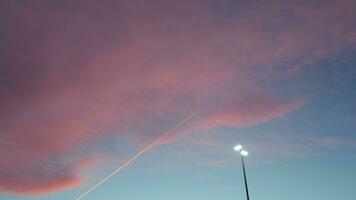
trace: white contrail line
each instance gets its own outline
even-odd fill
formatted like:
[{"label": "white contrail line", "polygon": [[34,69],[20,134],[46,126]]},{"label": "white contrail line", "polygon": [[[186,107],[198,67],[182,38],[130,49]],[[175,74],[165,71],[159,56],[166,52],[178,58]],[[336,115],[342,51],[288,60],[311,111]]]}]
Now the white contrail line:
[{"label": "white contrail line", "polygon": [[176,125],[166,132],[152,143],[138,153],[114,171],[109,175],[99,182],[93,186],[87,191],[83,193],[74,200],[79,200],[81,199],[89,193],[94,190],[109,179],[117,173],[126,167],[131,163],[141,156],[141,155],[155,146],[161,142],[164,138],[173,133],[173,131],[192,118],[196,113],[197,112],[190,114],[190,115],[181,121]]}]

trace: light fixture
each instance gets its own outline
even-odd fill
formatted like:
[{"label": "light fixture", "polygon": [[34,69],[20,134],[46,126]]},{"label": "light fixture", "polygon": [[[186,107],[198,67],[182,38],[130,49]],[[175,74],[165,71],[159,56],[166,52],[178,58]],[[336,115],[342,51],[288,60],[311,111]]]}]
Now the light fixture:
[{"label": "light fixture", "polygon": [[243,147],[240,145],[236,145],[234,148],[235,151],[241,151]]},{"label": "light fixture", "polygon": [[242,156],[246,156],[244,157],[248,156],[248,152],[245,150],[241,150],[241,152],[240,152]]},{"label": "light fixture", "polygon": [[234,147],[234,150],[240,153],[241,157],[242,166],[243,170],[244,180],[245,184],[246,194],[247,200],[249,200],[249,194],[248,190],[247,181],[245,169],[245,161],[244,163],[245,158],[243,158],[248,156],[248,152],[239,144]]}]

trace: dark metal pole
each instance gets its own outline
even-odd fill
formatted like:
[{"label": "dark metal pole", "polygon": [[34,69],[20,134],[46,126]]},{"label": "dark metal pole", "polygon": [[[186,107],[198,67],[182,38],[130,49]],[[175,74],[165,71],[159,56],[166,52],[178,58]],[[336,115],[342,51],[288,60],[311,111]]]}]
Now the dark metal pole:
[{"label": "dark metal pole", "polygon": [[244,158],[245,157],[241,156],[242,160],[243,171],[244,177],[245,186],[246,192],[247,200],[249,200],[249,194],[247,182],[246,174],[245,169]]}]

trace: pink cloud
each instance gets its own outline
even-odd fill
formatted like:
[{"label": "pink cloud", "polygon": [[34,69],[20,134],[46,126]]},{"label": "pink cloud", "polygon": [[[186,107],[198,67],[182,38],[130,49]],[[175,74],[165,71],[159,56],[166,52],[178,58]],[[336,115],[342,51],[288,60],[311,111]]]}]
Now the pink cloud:
[{"label": "pink cloud", "polygon": [[[0,64],[0,190],[17,194],[38,194],[58,191],[79,185],[82,180],[78,174],[88,160],[92,160],[102,138],[114,135],[132,146],[145,144],[193,111],[201,111],[201,121],[211,127],[226,126],[247,126],[272,120],[299,108],[305,102],[299,98],[289,101],[282,100],[279,90],[268,84],[271,79],[279,79],[279,71],[296,73],[307,64],[312,63],[325,56],[353,42],[354,29],[349,28],[353,14],[345,5],[353,2],[341,0],[338,4],[344,12],[335,12],[334,4],[314,9],[316,16],[308,10],[308,4],[301,6],[290,4],[273,3],[269,6],[262,6],[252,12],[239,12],[227,17],[199,1],[157,1],[153,3],[108,0],[104,3],[90,0],[83,4],[79,2],[64,2],[59,5],[37,1],[27,4],[12,2],[0,8],[5,17],[0,19],[4,32],[1,36]],[[328,18],[338,15],[344,20],[329,24]],[[282,10],[290,11],[296,18],[284,21],[286,13]],[[85,151],[81,149],[89,145],[91,150]],[[255,91],[265,91],[257,95]],[[314,28],[315,23],[322,25]]]},{"label": "pink cloud", "polygon": [[91,167],[97,164],[102,160],[102,156],[96,155],[98,156],[93,155],[89,158],[74,159],[70,160],[69,156],[58,158],[49,158],[48,160],[38,159],[37,156],[32,153],[26,153],[22,152],[21,154],[16,154],[17,157],[8,157],[0,161],[1,170],[6,171],[6,173],[0,173],[0,189],[5,192],[14,193],[22,195],[40,195],[45,193],[49,193],[80,186],[83,182],[78,172]]},{"label": "pink cloud", "polygon": [[[1,190],[5,192],[18,194],[19,195],[43,195],[41,194],[56,192],[60,190],[71,189],[69,188],[77,187],[80,183],[79,179],[76,178],[72,176],[66,177],[62,176],[58,177],[45,177],[45,179],[38,179],[34,180],[26,179],[17,179],[11,178],[3,179],[1,182],[2,185]],[[20,180],[21,181],[26,181],[26,185],[22,184],[19,184]],[[19,181],[19,182],[12,182],[14,181]]]},{"label": "pink cloud", "polygon": [[235,126],[242,127],[251,125],[261,123],[267,122],[275,118],[281,117],[292,111],[297,109],[304,104],[305,100],[301,99],[294,100],[285,102],[278,100],[273,97],[264,95],[254,95],[243,99],[239,101],[234,102],[212,113],[205,121],[203,126],[211,128],[222,126]]}]

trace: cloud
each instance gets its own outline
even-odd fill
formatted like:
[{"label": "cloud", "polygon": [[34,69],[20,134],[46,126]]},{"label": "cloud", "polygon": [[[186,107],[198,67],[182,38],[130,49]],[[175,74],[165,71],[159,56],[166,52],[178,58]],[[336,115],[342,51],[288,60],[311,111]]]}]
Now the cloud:
[{"label": "cloud", "polygon": [[281,117],[290,112],[295,110],[304,104],[305,100],[299,99],[285,102],[281,102],[269,96],[259,95],[254,95],[228,105],[214,113],[206,119],[205,126],[212,128],[222,126],[236,126],[240,127],[252,125],[254,124],[267,122],[277,117]]},{"label": "cloud", "polygon": [[[53,192],[70,188],[78,186],[81,182],[79,178],[74,174],[76,173],[73,169],[74,167],[70,165],[66,166],[60,165],[46,165],[45,163],[37,164],[30,162],[22,161],[16,164],[22,165],[19,167],[15,167],[15,162],[5,164],[1,163],[5,169],[2,169],[1,178],[0,185],[1,183],[1,190],[5,192],[14,193],[22,195],[36,195]],[[6,169],[11,166],[13,168],[12,170]]]},{"label": "cloud", "polygon": [[58,3],[35,1],[23,3],[8,1],[0,3],[1,20],[0,51],[0,189],[15,194],[38,194],[58,191],[79,185],[83,179],[78,174],[84,166],[78,163],[90,161],[101,147],[104,138],[114,136],[130,146],[136,147],[147,143],[193,111],[201,111],[202,122],[207,122],[210,127],[225,126],[245,126],[265,122],[293,111],[303,104],[302,97],[281,97],[282,92],[271,84],[271,80],[279,79],[281,74],[291,76],[310,64],[354,42],[355,29],[351,27],[354,14],[348,5],[355,5],[350,1],[327,2],[323,7],[305,2],[300,4],[271,2],[271,6],[235,5],[245,6],[246,10],[230,13],[204,1],[119,1],[107,0],[101,1],[89,0],[84,3],[79,1],[62,1]]}]

